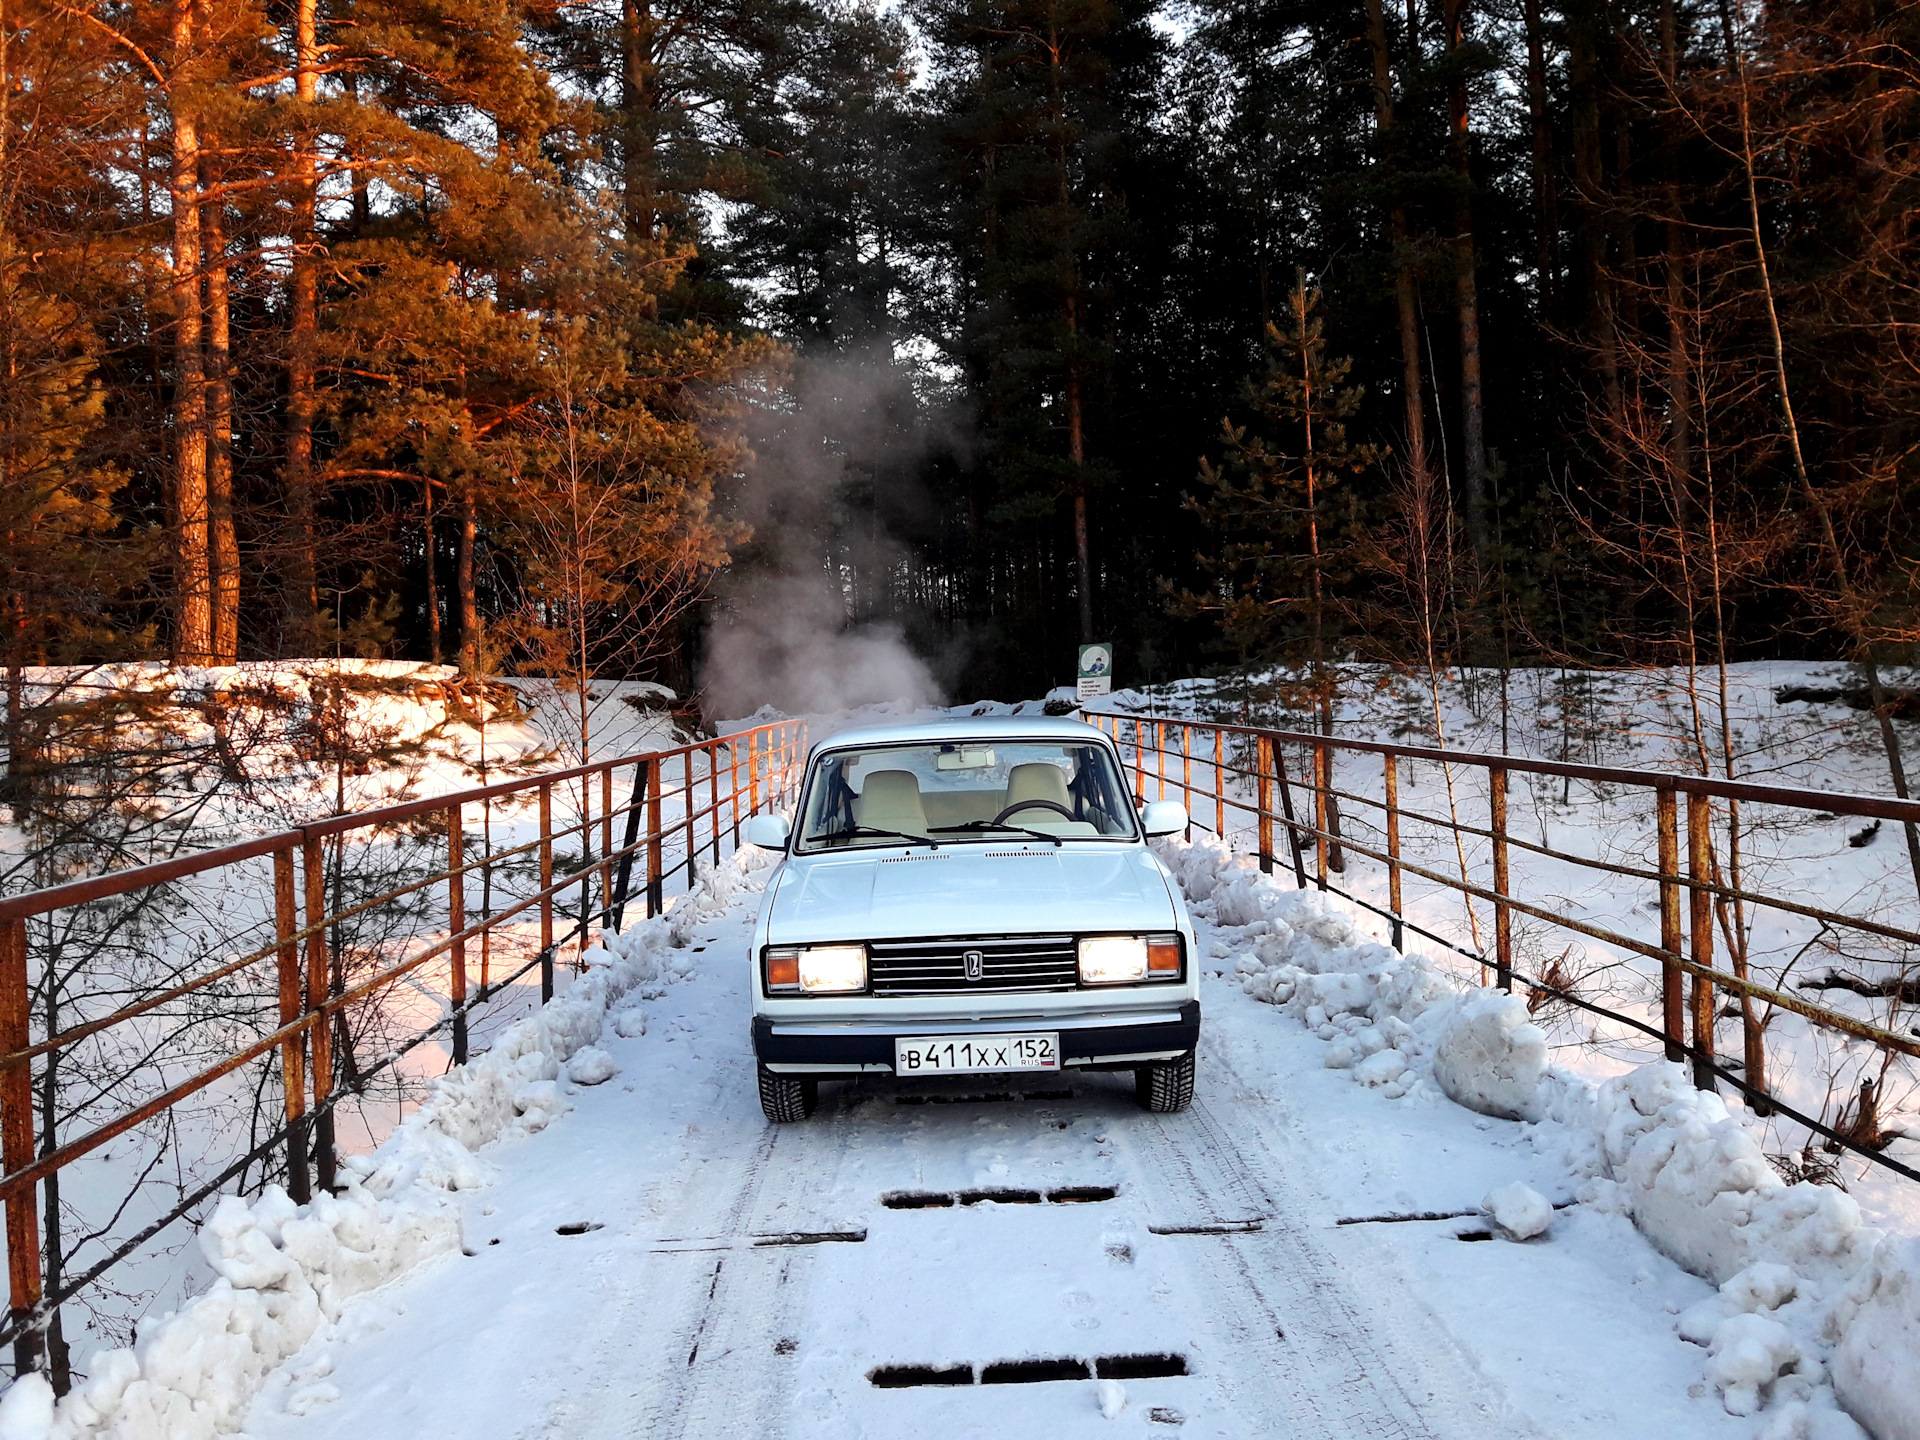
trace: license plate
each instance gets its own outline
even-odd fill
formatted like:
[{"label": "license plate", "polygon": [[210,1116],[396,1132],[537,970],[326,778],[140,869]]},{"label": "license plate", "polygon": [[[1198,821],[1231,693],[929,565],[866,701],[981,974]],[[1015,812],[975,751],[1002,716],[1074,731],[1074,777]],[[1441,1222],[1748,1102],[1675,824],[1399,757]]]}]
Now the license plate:
[{"label": "license plate", "polygon": [[895,1072],[901,1076],[1009,1071],[1058,1071],[1060,1064],[1057,1032],[953,1036],[897,1037]]}]

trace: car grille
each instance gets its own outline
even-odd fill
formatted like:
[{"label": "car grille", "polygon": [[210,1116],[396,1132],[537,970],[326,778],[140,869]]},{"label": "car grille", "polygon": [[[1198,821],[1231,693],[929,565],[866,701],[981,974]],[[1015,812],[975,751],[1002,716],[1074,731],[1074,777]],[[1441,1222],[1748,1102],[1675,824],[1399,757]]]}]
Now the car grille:
[{"label": "car grille", "polygon": [[[881,995],[976,993],[984,991],[1058,991],[1078,987],[1077,946],[1072,936],[1016,936],[869,942],[869,969],[872,992]],[[981,952],[981,974],[978,980],[968,980],[966,955],[970,951]]]}]

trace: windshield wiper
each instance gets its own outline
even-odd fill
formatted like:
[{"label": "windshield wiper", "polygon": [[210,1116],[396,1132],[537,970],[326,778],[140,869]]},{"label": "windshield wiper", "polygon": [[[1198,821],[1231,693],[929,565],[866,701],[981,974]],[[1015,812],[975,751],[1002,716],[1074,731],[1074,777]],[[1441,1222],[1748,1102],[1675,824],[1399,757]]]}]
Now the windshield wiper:
[{"label": "windshield wiper", "polygon": [[927,836],[862,825],[856,825],[849,829],[825,833],[811,838],[823,842],[861,837],[895,838],[914,844],[920,844],[938,850],[938,843]]},{"label": "windshield wiper", "polygon": [[1015,832],[1037,839],[1051,841],[1057,849],[1063,844],[1062,837],[1006,822],[986,820],[974,820],[957,825],[929,827],[935,833],[976,832],[990,830]]}]

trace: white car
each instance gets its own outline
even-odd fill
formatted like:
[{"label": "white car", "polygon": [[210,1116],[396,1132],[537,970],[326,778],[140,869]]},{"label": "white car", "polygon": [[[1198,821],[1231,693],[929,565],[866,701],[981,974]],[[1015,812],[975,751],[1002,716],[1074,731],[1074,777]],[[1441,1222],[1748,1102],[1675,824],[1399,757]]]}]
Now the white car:
[{"label": "white car", "polygon": [[809,758],[794,824],[775,814],[752,817],[746,838],[787,855],[766,889],[752,948],[752,1031],[763,1109],[774,1123],[803,1120],[816,1105],[819,1081],[873,1074],[907,1079],[1008,1072],[1132,1071],[1140,1101],[1157,1112],[1179,1111],[1191,1103],[1200,1020],[1194,929],[1177,885],[1145,840],[1186,829],[1189,816],[1178,801],[1136,805],[1109,737],[1078,720],[957,719],[843,732],[815,747]]}]

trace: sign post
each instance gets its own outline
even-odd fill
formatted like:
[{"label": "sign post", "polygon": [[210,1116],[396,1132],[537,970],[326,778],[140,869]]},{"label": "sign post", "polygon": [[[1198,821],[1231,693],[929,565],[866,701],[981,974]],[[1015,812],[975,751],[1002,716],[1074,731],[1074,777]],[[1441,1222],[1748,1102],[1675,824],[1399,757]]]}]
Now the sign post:
[{"label": "sign post", "polygon": [[1112,686],[1112,642],[1097,642],[1079,646],[1078,654],[1077,697],[1082,700],[1110,695]]}]

